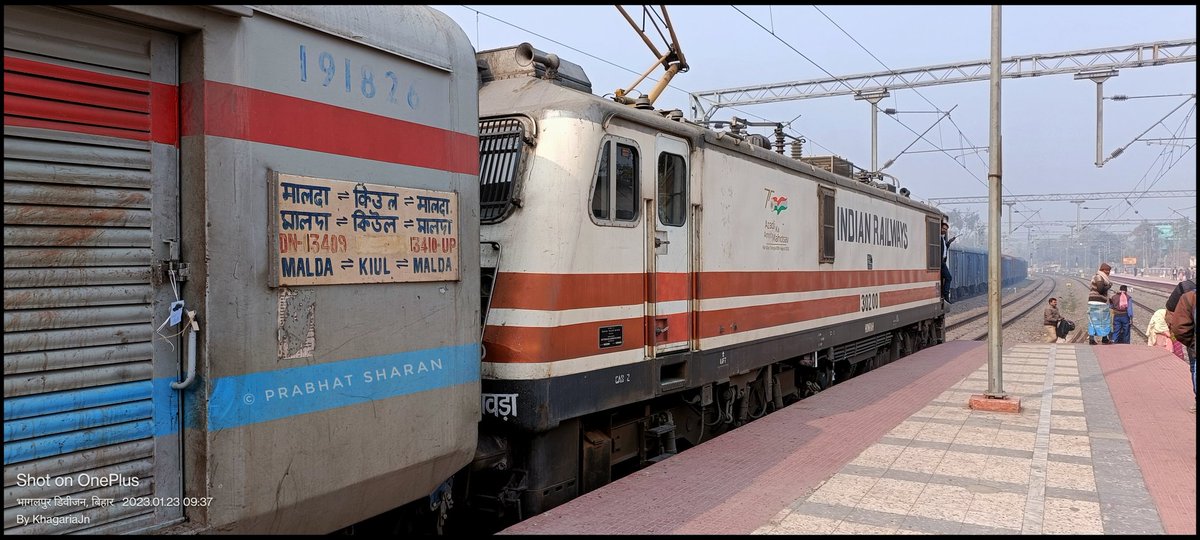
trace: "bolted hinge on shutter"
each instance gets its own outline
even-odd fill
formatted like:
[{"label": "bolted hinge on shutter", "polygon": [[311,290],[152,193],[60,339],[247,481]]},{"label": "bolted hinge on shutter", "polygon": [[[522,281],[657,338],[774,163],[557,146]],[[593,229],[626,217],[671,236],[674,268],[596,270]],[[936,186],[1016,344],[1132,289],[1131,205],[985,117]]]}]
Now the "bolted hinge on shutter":
[{"label": "bolted hinge on shutter", "polygon": [[175,281],[180,282],[186,281],[190,273],[190,265],[176,260],[164,262],[164,270],[168,275],[168,280],[171,273],[174,272]]},{"label": "bolted hinge on shutter", "polygon": [[183,282],[187,280],[190,274],[189,264],[180,261],[178,240],[174,239],[165,239],[162,241],[168,245],[170,259],[157,263],[154,274],[154,281],[155,285],[170,283],[173,275],[175,282]]},{"label": "bolted hinge on shutter", "polygon": [[152,283],[155,287],[171,284],[173,273],[175,283],[186,282],[190,274],[190,265],[176,260],[160,261],[153,266],[152,279]]}]

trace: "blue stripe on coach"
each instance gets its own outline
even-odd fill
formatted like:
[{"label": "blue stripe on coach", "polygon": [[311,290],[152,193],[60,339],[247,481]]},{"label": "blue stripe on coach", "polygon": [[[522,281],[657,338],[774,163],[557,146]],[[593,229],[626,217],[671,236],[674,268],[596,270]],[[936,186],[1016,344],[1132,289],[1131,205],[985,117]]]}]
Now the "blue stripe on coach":
[{"label": "blue stripe on coach", "polygon": [[141,400],[132,402],[55,414],[39,417],[4,422],[4,440],[7,442],[46,436],[152,418],[153,407],[150,400]]},{"label": "blue stripe on coach", "polygon": [[479,343],[469,344],[363,358],[219,378],[213,382],[208,404],[207,425],[209,430],[216,431],[346,406],[478,381],[480,376]]},{"label": "blue stripe on coach", "polygon": [[11,398],[4,401],[4,465],[11,464],[154,436],[170,435],[179,431],[178,394],[169,387],[175,378],[148,380]]},{"label": "blue stripe on coach", "polygon": [[[213,385],[208,408],[208,429],[214,431],[472,382],[479,380],[479,343],[371,357],[217,379]],[[145,438],[175,434],[180,430],[179,392],[169,388],[175,377],[11,398],[4,401],[4,465],[16,463]],[[189,393],[204,387],[202,379],[197,379]],[[193,421],[188,427],[198,427]]]},{"label": "blue stripe on coach", "polygon": [[149,381],[138,381],[85,389],[54,392],[12,398],[4,400],[4,421],[8,421],[87,408],[147,399],[151,398],[153,384]]},{"label": "blue stripe on coach", "polygon": [[154,427],[152,419],[145,419],[115,425],[111,425],[36,438],[11,442],[6,438],[4,446],[4,461],[5,465],[56,455],[65,454],[81,450],[145,438],[152,435]]}]

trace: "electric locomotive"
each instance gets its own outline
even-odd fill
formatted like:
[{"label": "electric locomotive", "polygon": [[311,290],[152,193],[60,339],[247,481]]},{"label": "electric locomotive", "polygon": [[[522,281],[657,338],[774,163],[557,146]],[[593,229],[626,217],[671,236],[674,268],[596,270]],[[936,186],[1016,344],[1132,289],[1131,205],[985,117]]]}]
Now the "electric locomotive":
[{"label": "electric locomotive", "polygon": [[626,105],[594,95],[586,72],[578,65],[526,45],[480,52],[480,192],[483,348],[481,435],[471,476],[472,502],[522,518],[539,513],[820,389],[943,340],[944,312],[939,293],[941,211],[910,198],[904,188],[835,174],[784,154],[782,141],[772,150],[762,137],[711,129],[685,120],[680,112]]}]

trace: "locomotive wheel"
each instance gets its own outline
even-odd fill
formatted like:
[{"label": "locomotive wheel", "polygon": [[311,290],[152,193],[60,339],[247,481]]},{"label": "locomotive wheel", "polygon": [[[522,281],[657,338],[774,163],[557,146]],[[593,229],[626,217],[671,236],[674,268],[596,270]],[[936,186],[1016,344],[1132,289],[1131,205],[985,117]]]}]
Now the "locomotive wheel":
[{"label": "locomotive wheel", "polygon": [[817,382],[818,386],[823,390],[827,389],[830,386],[832,378],[832,372],[830,368],[823,368],[818,371]]}]

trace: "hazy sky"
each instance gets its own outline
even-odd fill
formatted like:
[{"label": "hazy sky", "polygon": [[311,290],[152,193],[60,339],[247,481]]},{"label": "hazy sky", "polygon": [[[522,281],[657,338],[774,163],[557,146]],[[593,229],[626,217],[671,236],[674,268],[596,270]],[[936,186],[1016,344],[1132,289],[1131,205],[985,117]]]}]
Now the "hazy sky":
[{"label": "hazy sky", "polygon": [[[1067,74],[1002,80],[1003,187],[1006,195],[1101,192],[1130,192],[1129,200],[1090,200],[1081,211],[1082,219],[1163,219],[1196,216],[1196,199],[1136,199],[1144,190],[1187,190],[1196,188],[1196,98],[1196,63],[1123,69],[1103,85],[1104,95],[1164,96],[1104,102],[1102,155],[1128,144],[1123,154],[1096,168],[1096,84]],[[667,8],[691,71],[677,75],[655,104],[656,108],[678,108],[690,116],[688,93],[990,59],[991,50],[991,6],[668,6]],[[927,151],[989,146],[989,85],[987,80],[894,90],[878,106],[911,113],[879,117],[878,164],[901,155],[887,171],[920,198],[987,196],[988,152]],[[478,51],[525,43],[583,66],[598,96],[628,87],[655,62],[651,51],[613,5],[561,6],[433,6],[458,21]],[[1196,37],[1196,6],[1007,6],[1002,9],[1001,57],[1081,51]],[[714,121],[735,115],[755,121],[792,121],[790,133],[806,136],[805,155],[839,154],[863,168],[871,168],[870,106],[848,95],[718,109]],[[1077,205],[1066,202],[1019,203],[1015,209],[1039,220],[1076,220]],[[940,117],[933,110],[955,111],[924,135],[931,144],[917,138]],[[953,205],[944,210],[977,210],[986,222],[986,205]],[[641,21],[641,6],[625,6],[635,20]],[[652,26],[648,27],[659,50],[666,49]],[[636,88],[647,93],[655,83],[647,80]],[[1132,142],[1140,136],[1170,141]],[[663,73],[660,67],[650,75],[655,80]],[[1108,230],[1129,230],[1133,226],[1117,226]]]}]

